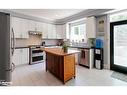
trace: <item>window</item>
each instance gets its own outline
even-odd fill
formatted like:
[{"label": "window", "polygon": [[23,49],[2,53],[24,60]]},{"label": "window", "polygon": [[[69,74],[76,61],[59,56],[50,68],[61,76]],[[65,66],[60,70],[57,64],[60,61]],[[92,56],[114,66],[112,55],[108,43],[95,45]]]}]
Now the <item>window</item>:
[{"label": "window", "polygon": [[79,27],[74,27],[74,33],[75,35],[79,35]]},{"label": "window", "polygon": [[73,42],[85,42],[85,44],[87,40],[86,37],[86,24],[85,23],[83,24],[75,25],[70,27],[70,41]]}]

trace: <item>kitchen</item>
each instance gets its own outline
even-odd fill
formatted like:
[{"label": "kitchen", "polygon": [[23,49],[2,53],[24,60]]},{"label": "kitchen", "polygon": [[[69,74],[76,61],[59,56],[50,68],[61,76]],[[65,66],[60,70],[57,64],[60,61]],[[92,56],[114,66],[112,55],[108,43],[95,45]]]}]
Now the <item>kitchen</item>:
[{"label": "kitchen", "polygon": [[[2,8],[0,12],[10,14],[10,29],[12,32],[12,46],[13,57],[12,55],[13,68],[11,85],[14,86],[52,86],[63,85],[67,86],[76,85],[80,86],[82,85],[126,85],[123,81],[117,81],[113,84],[114,80],[110,77],[111,72],[110,69],[110,64],[109,60],[108,55],[110,55],[108,44],[109,44],[108,23],[109,25],[107,13],[114,9],[68,9],[64,10],[60,9],[23,9],[25,10],[19,9],[14,9],[2,10]],[[70,64],[67,66],[59,66],[59,70],[55,68],[54,70],[58,70],[54,73],[48,66],[52,63],[50,54],[59,55],[63,57],[57,57],[59,56],[54,57],[52,56],[55,63],[58,64]],[[63,72],[59,75],[64,75],[67,76],[67,80],[65,77],[60,77],[62,81],[60,81],[58,72]],[[65,43],[67,44],[66,48],[68,49],[66,53],[62,49]],[[72,67],[69,68],[71,61],[68,60],[72,60]],[[72,55],[71,58],[68,58],[67,55]],[[93,45],[92,41],[97,42]],[[97,79],[96,76],[100,74],[100,75]],[[104,80],[107,83],[103,83]],[[95,60],[97,56],[97,61]],[[71,74],[67,72],[73,73]],[[96,44],[96,48],[95,47]]]}]

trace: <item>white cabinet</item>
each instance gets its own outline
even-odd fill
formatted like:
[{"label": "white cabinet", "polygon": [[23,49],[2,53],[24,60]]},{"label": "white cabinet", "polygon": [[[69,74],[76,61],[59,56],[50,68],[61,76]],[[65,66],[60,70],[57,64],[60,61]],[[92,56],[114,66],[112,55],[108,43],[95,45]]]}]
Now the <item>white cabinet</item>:
[{"label": "white cabinet", "polygon": [[37,31],[42,32],[43,30],[43,23],[41,22],[36,22],[36,27]]},{"label": "white cabinet", "polygon": [[48,24],[47,23],[43,23],[43,27],[42,34],[42,38],[47,39],[48,37]]},{"label": "white cabinet", "polygon": [[[62,39],[69,39],[69,37],[67,37],[68,36],[69,31],[67,31],[67,25],[66,24],[62,25]],[[68,33],[67,32],[68,32]]]},{"label": "white cabinet", "polygon": [[20,23],[21,19],[16,17],[12,17],[11,21],[12,23],[11,24],[14,31],[15,37],[16,38],[21,38],[22,33],[21,28],[21,24]]},{"label": "white cabinet", "polygon": [[64,25],[56,25],[56,38],[59,39],[66,39],[66,24]]},{"label": "white cabinet", "polygon": [[28,48],[24,48],[24,50],[23,48],[21,53],[22,59],[22,64],[28,64],[29,62],[29,49]]},{"label": "white cabinet", "polygon": [[22,38],[29,38],[29,37],[28,30],[29,32],[28,25],[28,20],[26,19],[21,19],[21,30]]},{"label": "white cabinet", "polygon": [[12,17],[12,21],[11,19],[12,23],[11,22],[12,26],[12,27],[14,31],[15,37],[16,38],[29,38],[28,31],[28,20],[26,19],[24,19],[16,17]]},{"label": "white cabinet", "polygon": [[53,40],[54,39],[56,39],[56,34],[57,36],[56,30],[56,26],[52,24],[52,32],[51,32]]},{"label": "white cabinet", "polygon": [[13,54],[12,61],[16,66],[21,64],[21,54],[20,56],[21,49],[15,49],[14,56]]},{"label": "white cabinet", "polygon": [[51,24],[43,23],[43,29],[42,38],[47,39],[61,39],[65,38],[66,33],[65,35],[64,32],[66,32],[64,27],[62,26],[64,25],[57,25]]},{"label": "white cabinet", "polygon": [[62,38],[63,34],[63,25],[56,25],[56,35],[57,33],[56,38],[58,39],[62,39],[63,37]]},{"label": "white cabinet", "polygon": [[25,48],[21,49],[15,49],[15,50],[12,61],[13,61],[13,62],[16,66],[26,64],[30,63],[29,62],[29,49],[28,48]]},{"label": "white cabinet", "polygon": [[66,37],[66,25],[57,25],[46,23],[39,22],[32,20],[24,19],[16,17],[12,17],[12,26],[14,30],[15,34],[15,38],[29,38],[29,33],[27,32],[32,31],[37,31],[42,32],[42,38],[47,39],[65,39]]},{"label": "white cabinet", "polygon": [[88,17],[86,21],[86,34],[87,38],[95,38],[96,36],[96,18],[94,17]]},{"label": "white cabinet", "polygon": [[29,20],[28,24],[29,22],[28,26],[29,24],[28,28],[29,26],[29,31],[41,31],[39,32],[43,31],[43,23],[42,22],[32,21],[34,20]]},{"label": "white cabinet", "polygon": [[51,24],[48,24],[47,29],[48,27],[48,38],[51,39],[56,39],[56,29],[55,25]]},{"label": "white cabinet", "polygon": [[28,22],[28,27],[29,31],[35,31],[36,29],[36,21],[30,20]]}]

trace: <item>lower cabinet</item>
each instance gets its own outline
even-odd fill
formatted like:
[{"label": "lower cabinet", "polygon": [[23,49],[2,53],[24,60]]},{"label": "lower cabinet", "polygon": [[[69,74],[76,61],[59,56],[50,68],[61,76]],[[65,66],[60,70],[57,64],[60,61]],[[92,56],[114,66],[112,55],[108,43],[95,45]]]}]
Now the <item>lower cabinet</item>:
[{"label": "lower cabinet", "polygon": [[30,63],[29,62],[29,49],[28,48],[24,48],[22,49],[15,49],[14,55],[13,56],[12,61],[16,66],[26,64]]},{"label": "lower cabinet", "polygon": [[49,71],[64,83],[69,80],[73,77],[75,77],[75,55],[74,54],[63,56],[61,56],[49,53],[46,53],[46,72],[48,70]]}]

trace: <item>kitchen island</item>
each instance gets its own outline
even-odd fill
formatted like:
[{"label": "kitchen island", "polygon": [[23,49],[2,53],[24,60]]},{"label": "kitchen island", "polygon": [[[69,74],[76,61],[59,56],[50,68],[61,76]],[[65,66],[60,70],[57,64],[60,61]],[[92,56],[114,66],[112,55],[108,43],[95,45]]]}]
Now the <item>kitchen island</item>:
[{"label": "kitchen island", "polygon": [[63,82],[65,85],[65,82],[69,80],[74,77],[75,79],[75,53],[77,53],[80,51],[72,50],[68,50],[68,52],[66,53],[63,52],[62,48],[42,48],[44,49],[40,49],[46,52],[46,71],[48,70],[50,72]]}]

